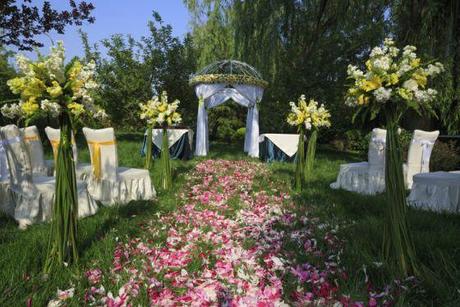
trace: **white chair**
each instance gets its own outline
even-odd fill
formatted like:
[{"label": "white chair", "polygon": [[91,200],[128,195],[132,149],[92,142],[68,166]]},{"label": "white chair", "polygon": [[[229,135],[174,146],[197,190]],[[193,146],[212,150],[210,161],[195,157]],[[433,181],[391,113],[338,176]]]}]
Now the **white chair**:
[{"label": "white chair", "polygon": [[[72,133],[72,147],[75,165],[76,165],[76,173],[77,179],[86,180],[89,176],[91,172],[91,165],[87,163],[78,163],[78,152],[77,147],[74,136]],[[52,127],[46,127],[45,132],[51,144],[53,152],[54,160],[56,160],[57,156],[57,151],[60,140],[60,129],[50,128]]]},{"label": "white chair", "polygon": [[83,128],[83,132],[87,141],[90,153],[93,172],[89,178],[88,183],[88,188],[92,196],[106,205],[117,203],[123,204],[133,200],[149,200],[154,198],[156,193],[151,181],[150,175],[148,170],[122,167],[118,167],[118,159],[116,141],[113,128],[100,129],[96,130],[88,128]]},{"label": "white chair", "polygon": [[44,154],[43,145],[40,136],[39,132],[36,126],[29,126],[31,127],[21,128],[20,130],[31,160],[32,167],[32,171],[34,175],[45,176],[50,176],[53,174],[54,166],[54,160],[44,160]]},{"label": "white chair", "polygon": [[336,181],[329,186],[334,189],[344,189],[348,191],[356,192],[361,194],[372,195],[383,192],[385,188],[385,154],[386,130],[377,128],[372,130],[372,132],[368,152],[368,161],[355,163],[344,164],[340,165],[340,170]]},{"label": "white chair", "polygon": [[413,176],[420,173],[425,173],[429,172],[429,166],[431,153],[434,145],[439,135],[439,131],[434,131],[430,132],[419,130],[415,130],[413,136],[409,149],[407,162],[404,166],[404,172],[406,187],[409,189],[411,189],[413,181]]},{"label": "white chair", "polygon": [[[15,205],[13,217],[18,221],[19,227],[23,229],[32,223],[46,221],[50,220],[52,213],[52,207],[54,202],[55,190],[55,180],[53,177],[41,176],[33,176],[31,161],[25,144],[21,136],[20,130],[14,125],[9,125],[1,128],[0,133],[3,139],[3,143],[8,162],[11,194]],[[87,191],[86,183],[82,181],[77,181],[78,209],[78,216],[83,217],[94,214],[98,207]]]}]

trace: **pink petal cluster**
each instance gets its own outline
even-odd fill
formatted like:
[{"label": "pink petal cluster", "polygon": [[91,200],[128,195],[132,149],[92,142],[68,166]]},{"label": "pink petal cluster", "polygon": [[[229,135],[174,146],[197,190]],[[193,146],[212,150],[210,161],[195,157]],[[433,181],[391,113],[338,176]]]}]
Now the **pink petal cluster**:
[{"label": "pink petal cluster", "polygon": [[[107,289],[113,289],[117,295],[107,292],[101,284],[103,272],[98,269],[88,270],[86,275],[92,287],[87,290],[85,299],[91,305],[122,306],[136,305],[136,298],[144,292],[152,306],[282,306],[288,304],[296,306],[314,305],[363,306],[364,303],[352,301],[349,296],[341,292],[339,281],[348,277],[347,273],[339,261],[344,243],[336,236],[337,230],[333,225],[322,224],[318,218],[303,214],[298,214],[290,196],[286,191],[278,191],[274,184],[257,191],[254,184],[256,176],[271,177],[265,164],[242,161],[208,160],[198,164],[193,172],[188,175],[186,188],[179,195],[181,206],[174,212],[155,218],[144,227],[143,235],[118,244],[113,255],[113,266],[103,280],[112,282],[105,285]],[[387,302],[392,293],[389,287],[384,294],[369,291],[369,306]],[[285,290],[289,280],[291,290]]]}]

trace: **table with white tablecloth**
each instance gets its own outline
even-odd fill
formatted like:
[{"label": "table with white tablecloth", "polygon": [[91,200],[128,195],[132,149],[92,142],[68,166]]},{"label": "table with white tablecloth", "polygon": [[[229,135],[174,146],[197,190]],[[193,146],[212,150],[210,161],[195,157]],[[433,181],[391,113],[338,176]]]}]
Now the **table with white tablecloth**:
[{"label": "table with white tablecloth", "polygon": [[[189,129],[167,129],[168,137],[168,142],[170,154],[171,159],[181,159],[183,160],[191,158],[193,151],[193,130]],[[152,129],[152,154],[153,158],[158,158],[161,154],[163,130],[161,129]],[[146,142],[147,136],[147,130],[144,135],[144,139],[143,144],[141,150],[141,155],[145,157],[147,146]]]},{"label": "table with white tablecloth", "polygon": [[408,200],[409,204],[414,207],[434,211],[441,212],[460,213],[460,171],[453,172],[439,172],[423,173],[413,176],[413,185]]},{"label": "table with white tablecloth", "polygon": [[296,158],[298,146],[299,136],[298,134],[263,134],[259,136],[259,155],[260,159],[266,162],[271,162],[275,161],[284,162],[294,162]]}]

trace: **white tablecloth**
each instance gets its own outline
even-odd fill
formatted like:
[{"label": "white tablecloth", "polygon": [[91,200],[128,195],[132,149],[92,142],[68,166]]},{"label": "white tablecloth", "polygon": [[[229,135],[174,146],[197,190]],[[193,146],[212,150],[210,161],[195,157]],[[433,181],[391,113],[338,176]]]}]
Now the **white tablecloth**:
[{"label": "white tablecloth", "polygon": [[415,207],[434,211],[458,213],[460,212],[460,171],[453,172],[437,172],[417,174],[413,178],[413,185],[408,200],[411,205]]},{"label": "white tablecloth", "polygon": [[298,147],[299,135],[297,134],[263,134],[259,136],[259,142],[263,142],[265,137],[267,138],[272,142],[280,149],[290,157],[292,157],[297,153]]},{"label": "white tablecloth", "polygon": [[[191,147],[193,143],[193,130],[189,129],[167,129],[168,137],[168,142],[169,148],[175,144],[185,133],[188,133],[189,143]],[[161,149],[163,130],[161,129],[153,129],[152,132],[152,138],[153,144],[157,147]],[[147,135],[147,131],[146,130],[145,135]]]}]

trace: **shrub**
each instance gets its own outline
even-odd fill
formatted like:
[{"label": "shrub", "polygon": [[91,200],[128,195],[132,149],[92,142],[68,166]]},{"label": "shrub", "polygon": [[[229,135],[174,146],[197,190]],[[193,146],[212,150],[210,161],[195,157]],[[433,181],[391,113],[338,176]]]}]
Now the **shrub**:
[{"label": "shrub", "polygon": [[346,150],[356,151],[361,152],[367,152],[370,138],[370,133],[369,133],[365,135],[361,130],[353,129],[345,132],[345,142]]},{"label": "shrub", "polygon": [[244,140],[246,131],[246,128],[244,127],[237,129],[234,133],[232,137],[232,141],[237,142]]},{"label": "shrub", "polygon": [[430,171],[434,172],[435,171],[449,171],[456,170],[460,169],[460,152],[454,141],[447,142],[443,142],[438,140],[435,144],[432,153],[430,161]]}]

